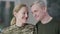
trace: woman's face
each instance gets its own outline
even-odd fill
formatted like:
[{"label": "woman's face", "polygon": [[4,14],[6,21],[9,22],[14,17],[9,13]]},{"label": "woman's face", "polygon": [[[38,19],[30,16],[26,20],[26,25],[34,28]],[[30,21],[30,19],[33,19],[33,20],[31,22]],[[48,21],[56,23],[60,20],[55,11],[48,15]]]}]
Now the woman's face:
[{"label": "woman's face", "polygon": [[28,18],[28,8],[26,7],[22,7],[16,14],[16,19],[20,20],[20,22],[25,23],[26,23],[26,22]]}]

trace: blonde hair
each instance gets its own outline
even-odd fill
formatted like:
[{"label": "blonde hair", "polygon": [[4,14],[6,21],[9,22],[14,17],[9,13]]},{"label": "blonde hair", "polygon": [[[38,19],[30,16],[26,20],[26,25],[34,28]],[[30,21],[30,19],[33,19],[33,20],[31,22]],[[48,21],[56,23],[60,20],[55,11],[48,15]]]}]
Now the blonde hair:
[{"label": "blonde hair", "polygon": [[[13,13],[16,12],[17,12],[23,7],[27,7],[26,4],[20,4],[14,7],[16,8],[13,9]],[[16,24],[16,18],[14,16],[11,21],[11,25],[12,25]]]},{"label": "blonde hair", "polygon": [[30,7],[34,6],[33,5],[38,3],[40,6],[45,6],[46,8],[47,4],[47,0],[40,0],[33,2],[33,3]]}]

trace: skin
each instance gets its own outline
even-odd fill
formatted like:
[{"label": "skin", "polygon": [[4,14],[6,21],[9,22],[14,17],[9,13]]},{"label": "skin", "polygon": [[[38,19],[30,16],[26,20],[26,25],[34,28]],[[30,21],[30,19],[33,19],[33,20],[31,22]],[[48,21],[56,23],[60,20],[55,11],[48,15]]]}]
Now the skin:
[{"label": "skin", "polygon": [[45,10],[44,12],[45,8],[43,7],[42,7],[38,4],[34,4],[31,8],[32,13],[36,20],[38,21],[43,19],[45,15]]},{"label": "skin", "polygon": [[47,7],[46,6],[42,6],[38,3],[34,4],[31,8],[32,13],[35,18],[35,19],[38,21],[36,22],[41,21],[42,24],[46,24],[50,22],[52,19],[52,17],[48,14],[47,9]]},{"label": "skin", "polygon": [[22,7],[18,12],[17,14],[15,11],[14,15],[16,18],[16,24],[17,26],[21,26],[26,23],[26,22],[28,18],[28,11],[27,7]]}]

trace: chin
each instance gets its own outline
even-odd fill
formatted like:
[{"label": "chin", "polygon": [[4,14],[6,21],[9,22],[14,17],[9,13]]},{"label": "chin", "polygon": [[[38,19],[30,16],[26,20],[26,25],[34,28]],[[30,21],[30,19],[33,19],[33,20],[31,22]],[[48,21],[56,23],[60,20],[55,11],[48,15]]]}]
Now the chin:
[{"label": "chin", "polygon": [[23,21],[23,23],[26,23],[28,21]]},{"label": "chin", "polygon": [[38,17],[36,20],[39,21]]}]

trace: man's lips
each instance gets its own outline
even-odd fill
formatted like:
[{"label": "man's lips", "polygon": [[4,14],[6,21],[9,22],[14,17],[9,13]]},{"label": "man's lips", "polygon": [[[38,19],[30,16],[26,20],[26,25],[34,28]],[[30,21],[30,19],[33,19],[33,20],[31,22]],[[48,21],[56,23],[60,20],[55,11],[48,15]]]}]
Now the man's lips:
[{"label": "man's lips", "polygon": [[40,16],[35,16],[35,18],[38,18]]}]

